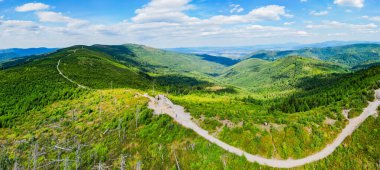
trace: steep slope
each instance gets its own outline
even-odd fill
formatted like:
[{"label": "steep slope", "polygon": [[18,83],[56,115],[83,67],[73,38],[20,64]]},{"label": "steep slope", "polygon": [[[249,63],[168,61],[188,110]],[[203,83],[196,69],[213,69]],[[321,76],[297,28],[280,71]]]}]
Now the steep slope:
[{"label": "steep slope", "polygon": [[[91,89],[131,88],[144,90],[153,89],[165,91],[171,91],[179,93],[188,93],[192,89],[204,89],[208,86],[212,85],[211,83],[182,75],[170,75],[147,72],[150,69],[133,61],[125,60],[121,62],[114,57],[91,47],[81,46],[76,46],[59,50],[51,54],[30,57],[5,63],[6,66],[4,70],[0,70],[0,127],[8,126],[12,124],[13,119],[31,110],[40,108],[46,105],[58,100],[75,98],[81,95],[81,92],[87,91],[79,88],[77,86],[60,75],[57,67],[67,78]],[[154,76],[147,75],[154,74]]]},{"label": "steep slope", "polygon": [[274,60],[288,56],[294,56],[294,55],[312,58],[343,64],[353,67],[358,65],[380,61],[380,44],[353,44],[355,45],[340,46],[336,47],[316,48],[307,48],[298,50],[278,51],[262,51],[256,52],[248,56],[248,58],[256,58],[268,60]]},{"label": "steep slope", "polygon": [[46,105],[58,100],[74,98],[82,93],[83,90],[77,89],[75,85],[69,83],[59,75],[55,67],[58,61],[61,56],[67,55],[66,51],[60,51],[42,59],[36,59],[31,62],[4,70],[0,70],[0,127],[12,126],[12,119],[27,112],[28,110],[39,109]]},{"label": "steep slope", "polygon": [[112,56],[116,59],[122,62],[127,62],[132,63],[131,60],[136,65],[140,65],[144,66],[144,68],[157,71],[164,73],[185,73],[214,75],[220,73],[226,66],[215,62],[204,60],[202,56],[193,55],[187,54],[183,54],[161,50],[145,46],[132,44],[125,44],[127,45],[116,46],[112,46],[96,45],[91,48],[93,48],[106,53]]},{"label": "steep slope", "polygon": [[115,88],[126,87],[143,89],[147,88],[149,83],[152,79],[146,74],[142,72],[136,67],[126,66],[113,60],[113,58],[106,54],[91,50],[86,48],[77,49],[73,48],[69,49],[67,55],[61,57],[60,70],[67,76],[79,83],[91,88],[99,89],[106,88]]},{"label": "steep slope", "polygon": [[270,88],[275,88],[271,90],[279,90],[292,89],[295,85],[299,79],[306,77],[336,73],[343,73],[348,70],[339,65],[331,63],[313,59],[293,56],[290,56],[271,62],[259,59],[249,59],[241,62],[237,64],[231,68],[225,71],[224,74],[219,77],[219,79],[227,83],[257,91],[257,92],[263,90]]},{"label": "steep slope", "polygon": [[92,88],[127,87],[145,89],[150,82],[149,77],[135,69],[127,67],[111,60],[109,56],[86,49],[74,47],[57,51],[49,55],[44,55],[34,58],[26,63],[0,71],[0,127],[10,126],[14,118],[27,112],[34,109],[38,109],[46,105],[58,100],[75,98],[81,95],[84,90],[78,89],[76,85],[68,81],[58,74],[56,67],[59,60],[61,60],[60,67],[61,71],[72,79],[85,85]]}]

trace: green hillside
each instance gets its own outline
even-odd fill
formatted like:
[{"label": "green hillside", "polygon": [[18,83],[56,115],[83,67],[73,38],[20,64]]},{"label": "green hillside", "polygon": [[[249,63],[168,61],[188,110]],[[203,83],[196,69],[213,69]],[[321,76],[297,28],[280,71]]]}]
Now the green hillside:
[{"label": "green hillside", "polygon": [[1,84],[0,89],[0,126],[9,126],[14,118],[30,110],[37,109],[58,100],[74,98],[80,95],[83,89],[79,89],[72,83],[62,77],[57,70],[58,61],[60,61],[59,69],[69,78],[82,85],[92,89],[129,88],[145,90],[151,90],[153,89],[183,94],[191,92],[195,89],[200,90],[212,85],[212,83],[183,75],[173,73],[169,74],[158,74],[158,72],[150,72],[148,68],[132,62],[128,63],[119,62],[112,56],[89,47],[81,46],[69,47],[48,55],[33,56],[22,59],[4,63],[5,70],[0,71]]},{"label": "green hillside", "polygon": [[110,88],[117,88],[124,87],[144,89],[148,88],[148,85],[152,80],[148,75],[140,71],[138,68],[124,65],[113,60],[113,58],[107,54],[91,50],[86,48],[73,49],[69,49],[66,55],[60,57],[61,61],[60,68],[63,73],[70,78],[74,80],[78,83],[82,85],[97,89]]},{"label": "green hillside", "polygon": [[[249,162],[243,157],[239,157],[228,152],[207,141],[200,136],[176,123],[166,115],[155,116],[147,107],[148,99],[141,95],[147,93],[153,96],[157,94],[166,94],[175,103],[184,106],[193,116],[193,121],[216,137],[247,152],[268,158],[285,159],[295,159],[304,157],[319,151],[332,141],[348,122],[341,111],[351,109],[348,114],[350,118],[357,116],[370,100],[374,99],[373,90],[380,87],[380,67],[373,65],[354,72],[349,72],[346,66],[309,58],[291,56],[272,61],[257,59],[248,59],[228,67],[193,56],[173,53],[136,45],[111,46],[96,45],[92,46],[78,46],[62,49],[54,53],[11,62],[0,73],[0,169],[9,169],[15,166],[24,169],[120,169],[177,169],[237,169],[275,169]],[[378,127],[379,119],[370,117],[362,127],[349,138],[330,156],[323,160],[299,167],[301,169],[369,169],[375,169],[379,158],[377,145],[380,136]],[[71,80],[89,88],[81,88],[63,77],[56,68],[59,62],[58,69]],[[216,82],[210,75],[218,75]]]},{"label": "green hillside", "polygon": [[316,48],[307,48],[298,50],[280,51],[262,51],[256,52],[248,56],[248,58],[257,58],[267,60],[274,60],[288,56],[294,56],[294,55],[324,60],[327,61],[334,62],[346,65],[353,67],[358,65],[371,63],[380,61],[380,44],[353,44],[355,45],[340,46],[336,47]]},{"label": "green hillside", "polygon": [[116,59],[122,62],[136,65],[141,66],[151,71],[157,71],[163,73],[175,73],[204,74],[213,75],[217,74],[226,67],[222,64],[205,60],[200,56],[195,55],[183,54],[161,50],[145,46],[132,44],[127,44],[120,46],[112,46],[96,45],[91,48],[93,48],[108,54],[112,56]]},{"label": "green hillside", "polygon": [[227,83],[259,92],[264,92],[269,89],[273,92],[281,90],[292,90],[300,79],[307,77],[337,73],[344,73],[348,70],[343,66],[336,64],[314,59],[301,57],[290,56],[272,62],[259,59],[251,59],[245,60],[226,70],[223,75],[218,78]]}]

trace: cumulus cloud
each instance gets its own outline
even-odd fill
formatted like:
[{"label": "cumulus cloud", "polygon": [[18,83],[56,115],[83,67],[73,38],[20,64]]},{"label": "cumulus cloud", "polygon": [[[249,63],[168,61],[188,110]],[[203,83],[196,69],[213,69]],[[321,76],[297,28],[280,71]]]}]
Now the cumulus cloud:
[{"label": "cumulus cloud", "polygon": [[41,3],[29,3],[25,4],[21,6],[19,6],[15,8],[15,11],[20,12],[36,11],[49,9],[50,7],[51,6]]},{"label": "cumulus cloud", "polygon": [[283,6],[274,5],[270,5],[262,7],[255,9],[254,9],[247,14],[245,15],[232,15],[228,16],[224,15],[220,15],[212,17],[208,20],[209,22],[223,24],[230,24],[245,23],[261,21],[269,21],[280,20],[282,16],[283,17],[291,17],[293,16],[287,13],[286,14],[285,7]]},{"label": "cumulus cloud", "polygon": [[324,16],[329,14],[329,12],[327,11],[310,11],[310,13],[308,14],[315,16]]},{"label": "cumulus cloud", "polygon": [[148,22],[184,22],[189,20],[193,20],[195,18],[192,18],[183,13],[185,11],[193,8],[193,6],[189,4],[190,0],[152,0],[151,2],[142,8],[135,11],[137,15],[131,19],[135,22],[141,23]]},{"label": "cumulus cloud", "polygon": [[[285,6],[270,5],[251,10],[248,14],[244,15],[222,15],[214,16],[208,19],[202,19],[188,16],[184,11],[190,10],[195,8],[194,6],[189,4],[191,0],[152,0],[151,2],[142,8],[136,10],[136,16],[132,18],[132,21],[136,23],[162,22],[173,23],[200,24],[205,24],[209,23],[214,24],[227,24],[244,23],[260,21],[265,20],[279,20],[283,17],[291,17],[293,16],[285,12]],[[237,13],[242,11],[240,5],[234,5],[232,11],[229,12]]]},{"label": "cumulus cloud", "polygon": [[40,22],[45,22],[62,23],[66,23],[70,26],[79,26],[87,23],[87,22],[82,20],[76,19],[71,18],[67,16],[65,16],[61,13],[49,11],[40,11],[36,13],[38,17]]},{"label": "cumulus cloud", "polygon": [[341,5],[339,6],[344,6],[353,7],[360,8],[364,7],[364,4],[365,0],[334,0],[334,4]]},{"label": "cumulus cloud", "polygon": [[[233,12],[228,15],[219,15],[206,18],[195,17],[188,14],[189,10],[195,10],[198,8],[191,4],[191,0],[150,0],[148,3],[135,11],[135,16],[131,18],[117,23],[104,25],[92,23],[72,16],[65,15],[65,13],[47,10],[42,11],[38,9],[35,13],[39,21],[6,20],[0,17],[0,30],[5,30],[0,32],[0,47],[14,47],[47,46],[67,46],[75,44],[93,44],[97,43],[106,44],[119,44],[127,42],[139,43],[161,47],[186,46],[221,45],[227,45],[232,43],[238,45],[261,43],[272,43],[276,41],[286,40],[309,39],[313,41],[323,36],[327,36],[327,33],[344,32],[355,32],[355,35],[362,37],[366,35],[373,39],[378,38],[379,29],[376,24],[356,24],[344,23],[336,21],[325,21],[318,24],[311,22],[304,23],[309,25],[304,28],[294,27],[290,27],[296,22],[288,21],[293,15],[289,14],[284,6],[276,5],[261,6],[243,13],[239,13],[241,6],[235,5],[230,7],[228,11]],[[268,25],[266,21],[276,21],[281,26]],[[375,18],[367,16],[366,19],[374,21]],[[317,32],[327,32],[320,35]],[[315,11],[316,14],[324,11]],[[339,36],[337,35],[331,34],[331,36]]]}]

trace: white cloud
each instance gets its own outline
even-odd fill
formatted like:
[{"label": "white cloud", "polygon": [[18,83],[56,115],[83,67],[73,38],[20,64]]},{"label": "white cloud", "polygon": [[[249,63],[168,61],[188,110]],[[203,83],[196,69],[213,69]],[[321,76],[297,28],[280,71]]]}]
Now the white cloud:
[{"label": "white cloud", "polygon": [[35,14],[38,16],[40,22],[44,22],[61,23],[66,23],[70,26],[79,26],[87,23],[87,22],[82,20],[70,18],[70,17],[65,16],[61,13],[49,11],[40,11]]},{"label": "white cloud", "polygon": [[257,20],[280,20],[282,16],[291,18],[293,16],[287,13],[286,14],[285,7],[283,6],[273,5],[270,5],[263,7],[252,10],[248,15],[248,16],[253,18]]},{"label": "white cloud", "polygon": [[329,14],[329,12],[327,11],[310,11],[310,13],[308,14],[315,16],[324,16]]},{"label": "white cloud", "polygon": [[368,31],[370,31],[378,28],[378,26],[377,25],[373,23],[365,24],[354,24],[346,23],[335,21],[323,21],[322,24],[316,25],[307,25],[306,28],[313,29],[341,29],[345,30],[350,29],[353,31],[363,32]]},{"label": "white cloud", "polygon": [[369,20],[369,21],[380,22],[380,16],[362,16],[362,18]]},{"label": "white cloud", "polygon": [[296,33],[295,31],[296,35],[301,36],[310,36],[310,33],[309,33],[305,31],[297,31]]},{"label": "white cloud", "polygon": [[11,28],[29,28],[36,27],[37,25],[37,24],[31,21],[17,20],[8,20],[4,21],[0,20],[0,25],[4,27]]},{"label": "white cloud", "polygon": [[360,8],[364,7],[364,4],[365,0],[334,0],[334,4],[341,5],[339,6],[344,6],[353,7]]},{"label": "white cloud", "polygon": [[271,21],[280,20],[282,16],[283,17],[291,17],[293,16],[287,13],[286,14],[285,7],[283,6],[274,5],[270,5],[262,7],[250,11],[247,15],[232,15],[230,16],[220,15],[209,18],[209,22],[213,23],[224,24],[230,24],[245,23],[261,21]]},{"label": "white cloud", "polygon": [[[142,8],[136,10],[136,16],[131,19],[135,23],[165,22],[168,23],[179,23],[191,25],[208,24],[230,24],[245,23],[261,21],[266,20],[279,20],[283,17],[291,17],[293,16],[285,12],[285,6],[270,5],[251,10],[248,14],[244,15],[220,15],[214,16],[208,19],[202,19],[188,16],[184,11],[190,10],[195,8],[194,6],[189,4],[191,0],[153,0]],[[236,9],[230,12],[236,13],[244,9],[238,9],[241,7],[235,5]]]},{"label": "white cloud", "polygon": [[348,34],[346,33],[330,33],[328,34],[327,35],[327,36],[336,37],[348,36]]},{"label": "white cloud", "polygon": [[171,22],[175,23],[189,21],[187,20],[192,20],[195,18],[192,18],[183,13],[185,11],[193,8],[193,6],[188,4],[191,0],[152,0],[151,2],[140,9],[137,9],[135,12],[137,15],[131,19],[135,22],[141,23],[152,22]]},{"label": "white cloud", "polygon": [[295,22],[287,22],[283,23],[283,25],[288,26],[295,24]]},{"label": "white cloud", "polygon": [[[322,37],[328,37],[332,39],[340,35],[336,32],[356,37],[369,40],[379,39],[379,29],[377,25],[372,23],[368,24],[356,24],[344,23],[336,21],[324,21],[318,24],[318,21],[314,22],[301,20],[299,24],[309,25],[304,30],[295,26],[290,26],[296,22],[288,21],[280,21],[286,18],[293,17],[287,11],[284,6],[275,5],[271,5],[259,7],[240,14],[234,10],[232,14],[212,16],[208,18],[199,18],[186,14],[190,10],[194,10],[197,8],[189,3],[192,0],[151,0],[148,4],[135,11],[135,17],[118,23],[105,25],[94,24],[72,16],[68,16],[63,13],[51,11],[36,11],[35,13],[40,20],[35,22],[29,21],[8,20],[4,21],[0,17],[0,30],[5,30],[0,32],[0,47],[4,48],[9,47],[24,47],[39,46],[62,47],[77,44],[120,44],[128,42],[150,45],[158,47],[193,46],[220,45],[241,45],[292,41],[323,41]],[[280,26],[269,25],[266,21],[278,21],[276,25],[281,24]],[[229,6],[228,11],[232,9],[237,6]],[[347,37],[339,36],[343,39]]]},{"label": "white cloud", "polygon": [[244,11],[244,7],[243,9],[240,5],[236,4],[232,4],[231,3],[230,8],[231,6],[230,13],[240,13]]},{"label": "white cloud", "polygon": [[15,10],[18,12],[23,12],[34,11],[45,10],[50,8],[50,6],[42,3],[29,3],[25,4],[21,6],[16,7]]},{"label": "white cloud", "polygon": [[279,27],[268,26],[256,25],[252,25],[245,27],[249,30],[264,31],[281,31],[288,30],[287,28]]}]

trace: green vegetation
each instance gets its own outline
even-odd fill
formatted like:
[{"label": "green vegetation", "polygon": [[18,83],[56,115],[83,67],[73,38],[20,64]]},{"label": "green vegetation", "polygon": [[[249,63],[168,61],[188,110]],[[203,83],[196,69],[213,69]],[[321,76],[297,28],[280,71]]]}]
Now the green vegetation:
[{"label": "green vegetation", "polygon": [[374,95],[373,90],[380,88],[380,67],[373,67],[373,68],[343,75],[337,75],[326,78],[315,78],[311,80],[306,80],[298,85],[301,89],[302,86],[305,90],[296,93],[287,98],[281,100],[281,104],[274,107],[270,110],[280,110],[284,112],[290,113],[309,110],[315,108],[332,105],[333,104],[338,103],[342,108],[351,109],[350,114],[354,117],[362,112],[361,108],[365,107],[367,105],[367,101],[374,101]]},{"label": "green vegetation", "polygon": [[122,46],[104,46],[98,45],[91,47],[109,54],[118,60],[124,63],[129,63],[141,66],[152,71],[157,71],[161,73],[180,73],[193,74],[197,75],[200,73],[204,74],[213,75],[218,74],[225,66],[217,63],[204,60],[201,56],[182,54],[166,51],[156,49],[140,45],[131,44],[127,44]]},{"label": "green vegetation", "polygon": [[17,67],[11,68],[0,72],[0,127],[14,126],[14,120],[12,119],[31,110],[37,110],[42,108],[46,105],[50,104],[58,100],[74,98],[82,94],[82,90],[76,88],[76,86],[72,84],[68,84],[66,80],[60,76],[55,68],[55,66],[58,61],[58,57],[64,53],[59,52],[42,60],[34,60],[34,62]]},{"label": "green vegetation", "polygon": [[359,65],[366,64],[374,62],[380,62],[380,44],[355,44],[353,45],[341,46],[337,47],[315,48],[307,48],[299,50],[279,51],[260,51],[252,54],[247,58],[257,58],[267,60],[274,60],[288,56],[294,56],[294,55],[307,57],[319,59],[327,61],[334,62],[346,65],[352,67]]},{"label": "green vegetation", "polygon": [[292,56],[280,59],[273,62],[257,59],[249,59],[241,62],[226,71],[220,78],[220,80],[241,87],[249,89],[257,93],[267,93],[274,94],[274,92],[289,90],[293,90],[300,79],[308,77],[324,75],[335,73],[344,73],[348,71],[345,67],[335,64],[313,59]]},{"label": "green vegetation", "polygon": [[377,145],[380,141],[380,119],[376,118],[370,117],[356,130],[351,137],[347,138],[343,144],[331,155],[325,159],[314,163],[309,164],[303,167],[297,169],[378,169],[380,164],[379,159],[380,161],[380,147]]},{"label": "green vegetation", "polygon": [[[126,161],[123,168],[132,169],[139,165],[144,169],[174,169],[176,165],[176,156],[180,166],[194,169],[205,168],[209,169],[222,168],[223,164],[219,163],[224,159],[239,162],[243,162],[241,158],[226,153],[216,146],[212,145],[198,137],[192,132],[177,125],[167,116],[156,117],[145,107],[147,99],[137,94],[141,91],[118,89],[113,90],[100,90],[92,92],[77,99],[57,102],[41,110],[33,112],[19,119],[27,121],[17,121],[17,128],[0,130],[3,147],[0,151],[0,168],[12,167],[16,160],[19,167],[30,168],[34,167],[33,163],[28,165],[29,161],[34,162],[34,158],[29,156],[37,153],[36,164],[37,169],[67,168],[72,169],[76,168],[87,169],[102,167],[120,168],[122,160]],[[220,158],[224,153],[226,158]],[[199,160],[200,156],[206,159]],[[213,154],[208,153],[213,149]]]},{"label": "green vegetation", "polygon": [[90,50],[85,48],[72,51],[68,51],[68,54],[66,56],[62,56],[61,60],[60,69],[65,75],[74,80],[80,84],[96,89],[113,88],[128,87],[133,88],[146,89],[150,81],[150,77],[142,72],[137,68],[132,67],[128,67],[112,60],[112,58],[106,54]]},{"label": "green vegetation", "polygon": [[[348,118],[356,117],[374,96],[373,90],[380,88],[380,67],[374,66],[357,71],[352,71],[341,65],[314,59],[292,56],[273,61],[257,59],[249,59],[228,67],[211,60],[207,61],[200,56],[173,53],[137,45],[110,46],[96,45],[91,47],[77,46],[60,50],[52,54],[33,57],[6,63],[0,73],[0,169],[8,169],[16,165],[25,169],[35,166],[41,169],[74,168],[89,169],[102,167],[116,170],[122,166],[129,170],[138,167],[145,169],[175,169],[177,162],[182,169],[264,169],[270,168],[246,161],[244,157],[235,156],[210,143],[191,131],[180,126],[167,116],[155,116],[147,107],[147,99],[140,94],[148,93],[152,95],[166,93],[174,103],[184,106],[194,116],[194,121],[219,139],[250,153],[276,159],[301,158],[321,150],[334,139],[347,123],[342,111],[350,110]],[[352,169],[375,169],[379,158],[379,147],[375,145],[380,142],[379,119],[370,117],[362,127],[330,156],[323,160],[299,168],[302,169]],[[81,89],[61,76],[56,68],[59,59],[61,62],[59,68],[66,76],[91,89]],[[34,159],[35,153],[41,153]]]}]

